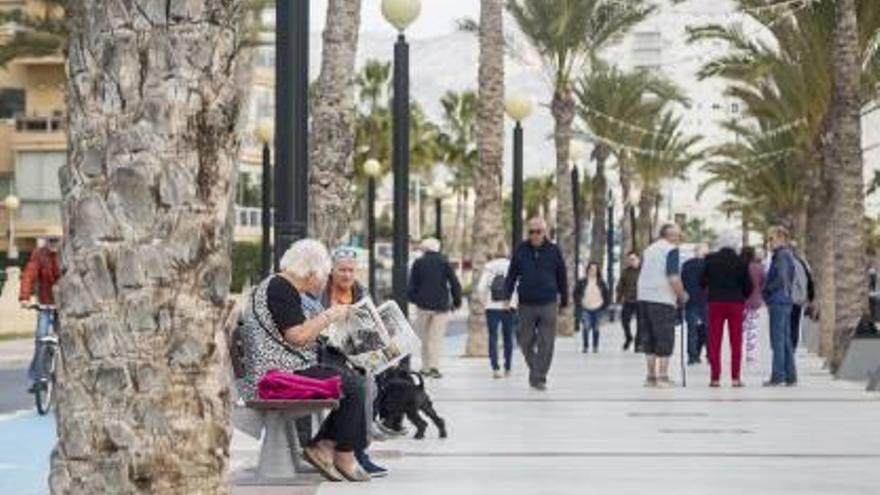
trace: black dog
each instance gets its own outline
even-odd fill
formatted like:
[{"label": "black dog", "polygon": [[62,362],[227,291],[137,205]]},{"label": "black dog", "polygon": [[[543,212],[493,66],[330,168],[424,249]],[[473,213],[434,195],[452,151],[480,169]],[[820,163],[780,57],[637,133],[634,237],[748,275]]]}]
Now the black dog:
[{"label": "black dog", "polygon": [[401,430],[404,416],[416,427],[415,439],[424,439],[428,424],[422,417],[420,412],[424,412],[438,428],[440,438],[447,438],[445,421],[437,413],[424,387],[424,382],[420,374],[397,368],[392,368],[382,373],[377,380],[379,393],[376,402],[376,410],[381,421],[385,426],[397,431]]}]

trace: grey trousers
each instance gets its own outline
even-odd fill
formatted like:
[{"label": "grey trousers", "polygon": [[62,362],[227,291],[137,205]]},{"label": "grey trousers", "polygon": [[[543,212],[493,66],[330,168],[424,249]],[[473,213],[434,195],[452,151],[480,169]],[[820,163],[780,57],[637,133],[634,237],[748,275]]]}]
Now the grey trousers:
[{"label": "grey trousers", "polygon": [[558,306],[555,302],[544,305],[529,305],[521,304],[518,309],[519,321],[517,332],[518,342],[530,371],[529,381],[532,385],[545,383],[553,358],[557,328]]}]

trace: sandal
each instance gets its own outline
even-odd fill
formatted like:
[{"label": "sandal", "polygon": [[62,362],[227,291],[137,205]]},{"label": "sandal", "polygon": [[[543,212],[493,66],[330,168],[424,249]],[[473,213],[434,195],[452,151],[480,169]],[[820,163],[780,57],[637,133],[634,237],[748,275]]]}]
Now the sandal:
[{"label": "sandal", "polygon": [[743,382],[740,380],[734,380],[732,383],[732,387],[735,388],[742,388],[745,386]]},{"label": "sandal", "polygon": [[342,468],[338,465],[335,465],[335,471],[350,482],[370,482],[372,477],[355,461],[350,471]]},{"label": "sandal", "polygon": [[303,449],[303,455],[304,459],[329,481],[335,482],[339,482],[343,481],[343,477],[339,472],[331,461],[324,460],[316,447],[309,446]]}]

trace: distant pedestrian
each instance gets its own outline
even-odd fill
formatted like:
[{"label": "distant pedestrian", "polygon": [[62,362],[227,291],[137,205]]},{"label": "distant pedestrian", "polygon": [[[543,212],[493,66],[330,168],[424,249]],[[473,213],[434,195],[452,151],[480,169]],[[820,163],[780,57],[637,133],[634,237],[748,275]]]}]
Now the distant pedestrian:
[{"label": "distant pedestrian", "polygon": [[795,262],[795,277],[793,281],[792,292],[791,337],[793,349],[795,352],[799,344],[802,317],[805,309],[809,308],[814,303],[815,297],[815,289],[814,280],[810,266],[803,258],[798,255],[796,247],[793,242],[790,246]]},{"label": "distant pedestrian", "polygon": [[771,376],[764,386],[796,385],[798,379],[791,336],[791,325],[792,303],[791,292],[795,277],[795,259],[789,246],[789,232],[783,227],[774,227],[769,230],[768,241],[772,254],[771,262],[763,292],[764,300],[767,305],[770,319],[770,341],[773,355]]},{"label": "distant pedestrian", "polygon": [[685,305],[685,318],[687,326],[687,337],[688,365],[700,364],[703,350],[707,342],[708,308],[706,294],[702,282],[702,276],[705,266],[705,258],[708,252],[708,245],[701,244],[696,247],[694,257],[683,264],[681,271],[681,279],[688,296],[688,301]]},{"label": "distant pedestrian", "polygon": [[711,372],[710,387],[719,387],[721,372],[721,350],[725,323],[727,324],[729,343],[731,351],[731,378],[733,387],[742,387],[741,372],[743,325],[746,298],[751,295],[752,289],[748,266],[735,251],[736,241],[735,237],[729,235],[721,237],[720,250],[707,256],[703,276],[703,283],[707,290],[709,323],[708,338],[708,353]]},{"label": "distant pedestrian", "polygon": [[[638,329],[638,296],[637,287],[641,261],[637,253],[632,252],[627,256],[626,267],[623,271],[617,286],[616,297],[618,304],[621,304],[621,319],[625,340],[623,346],[624,351],[628,350],[633,341],[632,324],[634,317]],[[636,339],[635,351],[640,351],[640,345]]]},{"label": "distant pedestrian", "polygon": [[413,263],[409,279],[408,300],[417,306],[416,329],[422,341],[422,375],[432,378],[443,378],[439,368],[444,349],[446,329],[450,311],[460,308],[462,301],[462,293],[461,286],[455,272],[444,255],[440,254],[440,242],[433,238],[427,238],[420,244],[424,254]]},{"label": "distant pedestrian", "polygon": [[582,353],[588,353],[590,346],[590,336],[592,335],[593,352],[597,353],[599,348],[600,330],[600,318],[610,304],[609,290],[601,275],[601,271],[597,262],[590,262],[587,267],[585,277],[577,282],[574,298],[582,325],[583,333],[583,342]]},{"label": "distant pedestrian", "polygon": [[754,247],[746,246],[741,250],[741,258],[748,266],[750,280],[752,285],[752,291],[745,303],[743,326],[746,359],[748,363],[758,362],[758,340],[760,321],[759,312],[763,305],[762,293],[766,276],[762,263],[761,258]]},{"label": "distant pedestrian", "polygon": [[669,359],[673,352],[675,343],[675,328],[678,321],[678,304],[687,302],[687,296],[681,280],[680,254],[678,245],[680,241],[680,231],[677,225],[667,224],[660,229],[660,238],[648,247],[643,254],[642,268],[638,282],[639,320],[643,351],[646,355],[647,373],[645,385],[650,387],[657,386],[665,388],[674,386],[668,375]]},{"label": "distant pedestrian", "polygon": [[547,238],[547,227],[544,219],[536,218],[529,221],[528,238],[518,246],[512,259],[506,279],[508,295],[512,295],[516,287],[518,294],[518,309],[519,321],[517,337],[526,362],[530,370],[529,377],[530,386],[537,390],[546,390],[547,375],[551,366],[554,352],[558,312],[568,304],[568,284],[565,263],[560,249]]},{"label": "distant pedestrian", "polygon": [[[490,365],[493,371],[493,376],[497,379],[510,374],[512,365],[512,355],[514,346],[513,337],[513,321],[514,317],[512,303],[516,296],[515,292],[510,297],[507,293],[506,277],[511,262],[500,248],[494,258],[485,264],[478,285],[478,294],[485,308],[488,333]],[[502,375],[498,353],[498,336],[499,326],[502,334],[504,365],[504,375]]]}]

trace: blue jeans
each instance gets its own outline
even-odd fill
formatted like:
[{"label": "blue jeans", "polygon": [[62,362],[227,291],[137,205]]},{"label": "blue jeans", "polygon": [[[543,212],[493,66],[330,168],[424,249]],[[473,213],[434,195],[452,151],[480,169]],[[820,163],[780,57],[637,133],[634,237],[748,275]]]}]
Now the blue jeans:
[{"label": "blue jeans", "polygon": [[42,343],[38,340],[51,334],[52,327],[54,323],[54,312],[49,310],[41,310],[38,314],[37,325],[35,333],[35,341],[34,354],[28,372],[28,378],[33,381],[45,378],[45,363],[42,362],[42,357],[46,354],[41,352]]},{"label": "blue jeans", "polygon": [[791,322],[792,306],[788,304],[772,304],[768,306],[770,322],[770,342],[773,355],[771,381],[793,383],[797,381],[797,373],[794,358],[794,350],[791,337]]},{"label": "blue jeans", "polygon": [[582,325],[583,349],[589,349],[590,345],[590,333],[592,333],[592,340],[594,349],[598,349],[599,341],[599,322],[601,315],[601,310],[593,310],[581,309],[580,314]]},{"label": "blue jeans", "polygon": [[513,350],[513,322],[514,312],[511,310],[491,310],[486,310],[486,314],[489,342],[489,349],[490,363],[493,370],[499,370],[498,355],[498,326],[501,326],[503,341],[505,370],[510,370]]},{"label": "blue jeans", "polygon": [[708,323],[707,306],[704,302],[703,304],[685,304],[685,316],[687,327],[687,349],[689,361],[698,361],[707,342],[707,329]]}]

